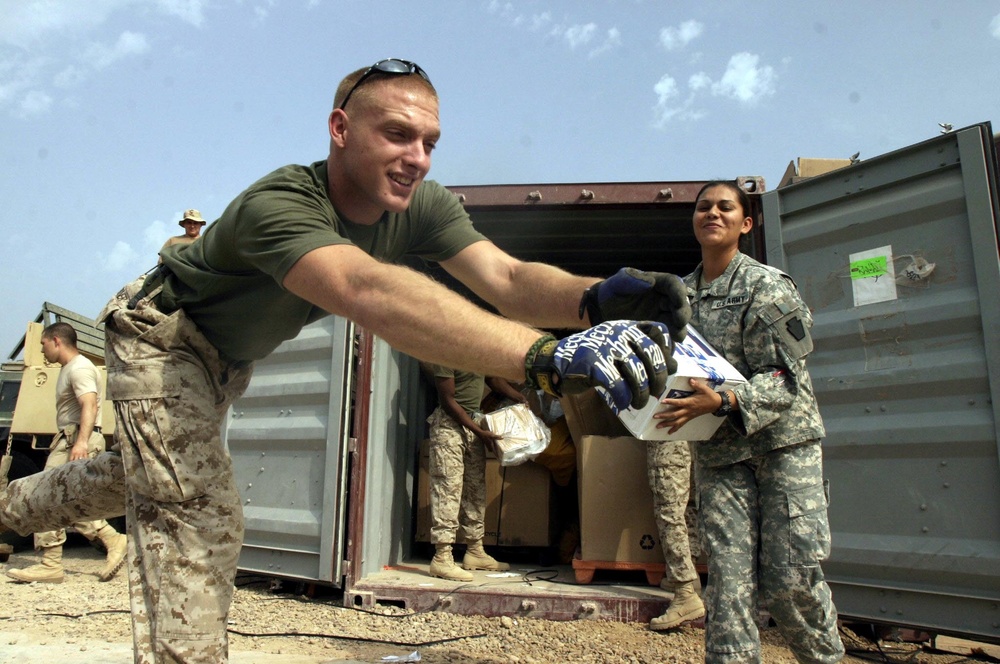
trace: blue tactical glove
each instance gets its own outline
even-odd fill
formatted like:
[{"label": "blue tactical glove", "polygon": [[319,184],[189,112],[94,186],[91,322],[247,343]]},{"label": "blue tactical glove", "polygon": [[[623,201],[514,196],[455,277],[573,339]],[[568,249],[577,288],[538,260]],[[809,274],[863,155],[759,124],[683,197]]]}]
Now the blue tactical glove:
[{"label": "blue tactical glove", "polygon": [[560,340],[548,335],[540,338],[527,353],[525,365],[528,384],[556,397],[583,392],[590,387],[597,387],[616,414],[629,407],[642,408],[648,402],[651,392],[658,395],[664,390],[668,374],[666,359],[667,345],[665,338],[668,329],[662,323],[621,320],[606,322]]},{"label": "blue tactical glove", "polygon": [[615,275],[593,285],[585,291],[580,303],[579,316],[582,321],[585,311],[589,314],[591,326],[609,320],[628,319],[657,321],[665,324],[669,329],[671,338],[676,342],[682,342],[686,336],[686,327],[691,317],[691,309],[688,300],[686,287],[680,278],[672,274],[657,272],[646,272],[631,268],[622,268]]}]

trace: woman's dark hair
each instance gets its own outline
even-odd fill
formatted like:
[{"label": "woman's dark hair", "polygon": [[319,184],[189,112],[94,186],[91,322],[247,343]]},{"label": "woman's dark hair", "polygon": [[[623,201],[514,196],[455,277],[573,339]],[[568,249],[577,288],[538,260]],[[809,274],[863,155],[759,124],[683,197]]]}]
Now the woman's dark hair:
[{"label": "woman's dark hair", "polygon": [[749,216],[751,208],[749,196],[745,190],[734,180],[714,180],[706,183],[698,192],[695,199],[696,203],[700,199],[702,195],[706,190],[719,186],[725,186],[736,192],[738,201],[742,208],[744,215]]}]

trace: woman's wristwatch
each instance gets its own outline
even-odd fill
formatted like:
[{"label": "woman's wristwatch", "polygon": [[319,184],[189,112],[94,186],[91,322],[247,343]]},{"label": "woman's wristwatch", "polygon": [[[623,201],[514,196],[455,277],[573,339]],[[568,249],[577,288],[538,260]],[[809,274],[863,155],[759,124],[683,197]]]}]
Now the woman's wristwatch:
[{"label": "woman's wristwatch", "polygon": [[717,417],[725,417],[730,415],[734,409],[730,400],[728,390],[724,390],[716,393],[721,396],[722,402],[719,408],[712,414]]}]

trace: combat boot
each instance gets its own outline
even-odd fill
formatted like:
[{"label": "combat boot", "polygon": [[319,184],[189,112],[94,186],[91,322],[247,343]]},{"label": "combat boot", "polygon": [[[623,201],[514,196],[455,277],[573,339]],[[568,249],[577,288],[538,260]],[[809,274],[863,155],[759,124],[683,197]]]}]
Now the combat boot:
[{"label": "combat boot", "polygon": [[[659,583],[660,588],[671,593],[674,593],[676,588],[679,584],[679,583],[667,577],[664,577]],[[696,576],[694,580],[693,579],[695,593],[701,595],[702,587],[700,576]],[[684,583],[686,582],[679,582]]]},{"label": "combat boot", "polygon": [[505,571],[511,569],[507,563],[499,562],[484,551],[481,539],[469,542],[463,559],[462,566],[465,570]]},{"label": "combat boot", "polygon": [[17,581],[25,583],[37,582],[42,583],[62,583],[64,579],[64,571],[62,563],[62,545],[42,549],[41,563],[22,569],[12,569],[7,571],[7,575]]},{"label": "combat boot", "polygon": [[120,534],[109,525],[105,525],[97,534],[107,550],[105,566],[98,572],[98,579],[103,582],[110,581],[122,567],[125,562],[127,551],[127,538],[124,534]]},{"label": "combat boot", "polygon": [[654,618],[650,621],[650,629],[656,631],[668,630],[678,626],[682,623],[698,619],[705,615],[705,607],[700,597],[695,591],[695,582],[693,581],[679,582],[675,584],[674,596],[666,612],[661,616]]},{"label": "combat boot", "polygon": [[436,544],[436,552],[429,566],[429,572],[431,576],[453,581],[469,582],[474,579],[473,575],[456,565],[452,555],[452,544]]}]

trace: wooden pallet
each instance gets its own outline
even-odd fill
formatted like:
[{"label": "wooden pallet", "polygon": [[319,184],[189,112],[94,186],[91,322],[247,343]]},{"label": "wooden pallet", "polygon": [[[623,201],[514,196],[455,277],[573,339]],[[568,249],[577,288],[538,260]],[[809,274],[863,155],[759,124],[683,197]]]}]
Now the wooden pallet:
[{"label": "wooden pallet", "polygon": [[665,575],[665,563],[647,563],[612,561],[586,561],[575,558],[572,561],[576,582],[580,584],[586,584],[592,581],[597,569],[620,571],[639,571],[644,572],[649,585],[657,587]]}]

